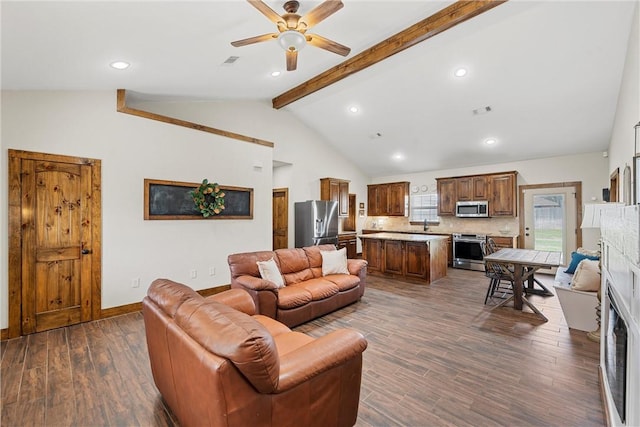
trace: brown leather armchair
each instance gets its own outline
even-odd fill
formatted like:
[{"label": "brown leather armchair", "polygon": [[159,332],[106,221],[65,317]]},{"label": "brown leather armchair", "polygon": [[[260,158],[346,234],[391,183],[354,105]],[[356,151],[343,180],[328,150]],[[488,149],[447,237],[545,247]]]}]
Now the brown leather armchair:
[{"label": "brown leather armchair", "polygon": [[143,310],[149,354],[154,381],[165,401],[183,426],[353,426],[357,418],[362,367],[362,353],[368,344],[360,333],[347,329],[338,330],[316,339],[298,332],[292,332],[288,327],[269,317],[255,314],[254,301],[245,290],[234,289],[204,298],[187,286],[164,279],[153,281],[143,302]]}]

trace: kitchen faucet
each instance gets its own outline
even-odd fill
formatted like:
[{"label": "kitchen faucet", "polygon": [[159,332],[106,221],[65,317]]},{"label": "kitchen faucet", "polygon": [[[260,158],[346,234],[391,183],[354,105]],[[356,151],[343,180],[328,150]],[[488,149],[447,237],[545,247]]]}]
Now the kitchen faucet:
[{"label": "kitchen faucet", "polygon": [[427,231],[428,229],[427,219],[425,217],[423,227],[423,231]]}]

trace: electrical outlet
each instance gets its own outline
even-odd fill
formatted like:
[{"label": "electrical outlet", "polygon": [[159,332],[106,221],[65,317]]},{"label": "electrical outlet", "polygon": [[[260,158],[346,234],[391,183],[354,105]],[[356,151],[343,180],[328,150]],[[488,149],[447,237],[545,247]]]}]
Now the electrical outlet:
[{"label": "electrical outlet", "polygon": [[209,275],[211,276],[215,276],[216,274],[216,268],[214,267],[210,267],[209,270]]},{"label": "electrical outlet", "polygon": [[197,269],[196,271],[195,269],[190,271],[190,275],[191,279],[196,279],[197,277]]},{"label": "electrical outlet", "polygon": [[139,288],[140,284],[140,278],[135,278],[131,280],[131,287],[134,288]]}]

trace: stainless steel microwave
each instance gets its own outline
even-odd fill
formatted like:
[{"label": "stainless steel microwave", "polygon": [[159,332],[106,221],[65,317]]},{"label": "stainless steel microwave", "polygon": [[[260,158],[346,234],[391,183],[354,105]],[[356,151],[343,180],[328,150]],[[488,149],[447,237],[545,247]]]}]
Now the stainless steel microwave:
[{"label": "stainless steel microwave", "polygon": [[473,218],[488,217],[488,201],[460,201],[456,203],[456,217],[466,217]]}]

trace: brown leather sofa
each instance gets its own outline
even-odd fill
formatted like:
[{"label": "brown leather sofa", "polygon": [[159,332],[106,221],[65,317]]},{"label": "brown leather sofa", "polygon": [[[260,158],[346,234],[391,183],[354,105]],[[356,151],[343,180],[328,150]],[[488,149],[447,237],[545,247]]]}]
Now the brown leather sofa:
[{"label": "brown leather sofa", "polygon": [[252,298],[243,290],[233,289],[205,298],[187,286],[164,279],[158,279],[152,283],[143,302],[143,312],[150,360],[154,381],[165,401],[183,427],[196,426],[353,426],[357,418],[362,367],[362,353],[368,344],[360,333],[349,329],[338,330],[316,339],[298,332],[293,332],[286,326],[266,316],[253,315],[255,309]]},{"label": "brown leather sofa", "polygon": [[[337,250],[333,245],[320,245],[302,248],[280,249],[273,251],[263,251],[233,254],[227,257],[231,275],[231,287],[246,290],[252,296],[257,312],[277,320],[288,326],[293,327],[343,307],[359,300],[364,295],[367,269],[367,261],[360,259],[347,259],[348,274],[335,274],[322,276],[322,256],[320,251]],[[257,262],[272,259],[276,262],[286,286],[280,289],[272,282],[261,278]]]}]

